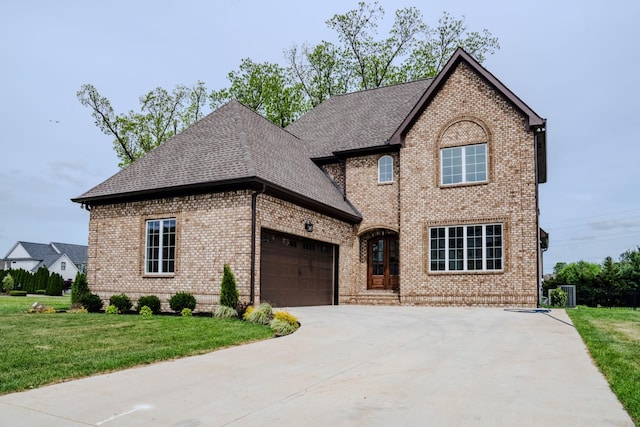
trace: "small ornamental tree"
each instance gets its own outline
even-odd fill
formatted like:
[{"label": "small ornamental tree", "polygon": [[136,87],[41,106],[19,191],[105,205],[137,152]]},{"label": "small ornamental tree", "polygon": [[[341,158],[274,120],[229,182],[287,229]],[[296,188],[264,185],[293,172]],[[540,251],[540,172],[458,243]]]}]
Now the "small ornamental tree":
[{"label": "small ornamental tree", "polygon": [[73,283],[71,287],[71,303],[78,303],[82,304],[82,301],[85,296],[90,294],[90,292],[85,274],[78,272]]},{"label": "small ornamental tree", "polygon": [[237,305],[238,305],[239,295],[236,285],[236,281],[233,273],[230,268],[228,264],[224,264],[224,268],[220,294],[220,304],[224,306],[236,309]]},{"label": "small ornamental tree", "polygon": [[14,285],[14,281],[12,276],[10,275],[12,274],[7,274],[2,280],[2,285],[5,293],[9,294],[13,289]]}]

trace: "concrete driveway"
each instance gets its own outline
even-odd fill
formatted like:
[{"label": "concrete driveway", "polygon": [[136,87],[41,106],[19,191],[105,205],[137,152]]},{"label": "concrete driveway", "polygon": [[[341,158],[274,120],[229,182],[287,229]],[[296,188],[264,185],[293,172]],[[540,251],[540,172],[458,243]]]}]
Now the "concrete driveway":
[{"label": "concrete driveway", "polygon": [[632,422],[592,362],[578,334],[563,311],[553,311],[551,315],[505,311],[501,309],[402,307],[339,306],[295,308],[288,310],[300,318],[303,327],[293,335],[188,358],[141,367],[0,397],[0,424],[8,426],[237,426],[375,426],[379,425],[446,426],[633,426]]}]

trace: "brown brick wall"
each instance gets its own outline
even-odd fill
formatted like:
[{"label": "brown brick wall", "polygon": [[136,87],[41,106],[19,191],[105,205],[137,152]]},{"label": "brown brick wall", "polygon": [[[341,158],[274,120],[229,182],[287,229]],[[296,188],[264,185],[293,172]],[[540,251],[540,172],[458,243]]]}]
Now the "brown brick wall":
[{"label": "brown brick wall", "polygon": [[[256,302],[259,302],[260,264],[260,230],[264,228],[339,245],[340,303],[453,305],[536,306],[537,272],[536,188],[534,167],[533,134],[525,128],[525,119],[466,66],[461,64],[451,75],[407,135],[405,148],[394,154],[394,181],[387,184],[378,184],[377,163],[382,154],[350,158],[343,164],[325,165],[324,170],[346,189],[347,198],[363,215],[363,223],[352,225],[264,194],[257,197],[256,274]],[[196,296],[199,310],[208,311],[217,305],[223,265],[229,263],[236,277],[241,299],[248,301],[250,292],[251,240],[251,190],[97,206],[92,207],[89,229],[88,279],[91,290],[106,300],[113,294],[125,292],[135,301],[141,295],[157,295],[163,301],[163,309],[168,310],[167,298],[179,291],[188,291]],[[498,222],[504,225],[504,270],[500,272],[466,273],[430,273],[428,269],[428,227],[432,225],[446,226]],[[367,290],[367,259],[362,242],[367,233],[382,229],[400,232],[400,294]],[[439,148],[487,142],[489,173],[487,183],[446,187],[440,185]],[[177,218],[176,273],[167,277],[145,276],[144,271],[145,220]],[[314,231],[308,234],[303,227],[308,218],[314,223]]]},{"label": "brown brick wall", "polygon": [[[88,278],[90,289],[106,300],[112,295],[124,292],[135,302],[141,295],[156,295],[162,300],[164,310],[169,310],[167,302],[170,296],[180,291],[190,292],[197,298],[198,310],[208,311],[217,304],[224,263],[229,264],[235,275],[240,294],[249,295],[251,216],[251,194],[246,191],[160,199],[112,205],[94,206],[91,211],[89,231]],[[144,275],[145,222],[149,219],[169,218],[176,217],[176,259],[175,274],[164,276]]]},{"label": "brown brick wall", "polygon": [[[408,134],[405,147],[401,152],[400,180],[401,184],[401,236],[400,240],[401,272],[401,301],[406,304],[533,306],[537,303],[537,271],[536,191],[533,134],[526,129],[525,118],[465,65],[461,65],[445,83]],[[433,225],[481,224],[501,221],[504,225],[504,271],[497,273],[428,273],[428,226]],[[488,142],[488,183],[445,187],[440,186],[440,166],[439,153],[441,147],[472,144]]]}]

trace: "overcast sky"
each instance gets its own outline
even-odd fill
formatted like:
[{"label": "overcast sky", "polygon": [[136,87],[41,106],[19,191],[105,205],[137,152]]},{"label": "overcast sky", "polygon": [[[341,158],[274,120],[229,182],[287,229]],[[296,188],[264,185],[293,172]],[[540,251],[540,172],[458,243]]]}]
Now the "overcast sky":
[{"label": "overcast sky", "polygon": [[[238,68],[242,58],[283,63],[283,51],[294,44],[336,41],[335,34],[324,25],[327,18],[355,8],[358,1],[243,0],[225,1],[85,1],[1,1],[0,6],[0,127],[4,132],[0,139],[0,258],[18,241],[87,243],[89,213],[70,200],[119,171],[111,138],[98,131],[88,109],[80,105],[75,94],[82,84],[91,83],[110,100],[117,113],[139,108],[138,97],[158,86],[170,89],[177,84],[193,85],[201,79],[210,91],[228,86],[227,73]],[[600,263],[607,255],[617,259],[622,252],[640,246],[640,93],[637,46],[640,41],[640,4],[637,0],[516,2],[464,0],[409,1],[381,0],[389,26],[396,8],[418,6],[428,24],[435,24],[444,10],[457,17],[464,15],[471,30],[487,29],[499,38],[501,49],[485,61],[485,66],[542,117],[548,118],[548,182],[540,187],[541,226],[551,234],[551,248],[545,253],[545,272],[550,272],[556,262],[585,260]]]}]

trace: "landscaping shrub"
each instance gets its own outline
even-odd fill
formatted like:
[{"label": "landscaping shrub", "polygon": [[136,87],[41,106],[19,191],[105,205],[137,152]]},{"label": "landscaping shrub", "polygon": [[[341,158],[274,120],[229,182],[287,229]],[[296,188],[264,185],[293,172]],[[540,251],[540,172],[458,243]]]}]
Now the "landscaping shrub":
[{"label": "landscaping shrub", "polygon": [[175,312],[181,312],[185,308],[189,308],[192,312],[196,306],[196,302],[195,298],[192,294],[185,292],[178,292],[169,299],[169,304],[171,309]]},{"label": "landscaping shrub", "polygon": [[242,319],[247,320],[252,312],[253,312],[255,308],[251,305],[250,305],[246,307],[245,311],[242,315]]},{"label": "landscaping shrub", "polygon": [[120,311],[118,309],[115,305],[111,304],[105,309],[105,314],[119,314]]},{"label": "landscaping shrub", "polygon": [[35,276],[35,289],[24,289],[31,292],[41,289],[46,290],[50,276],[48,268],[43,266],[36,271]]},{"label": "landscaping shrub", "polygon": [[238,290],[237,290],[235,277],[228,264],[224,264],[223,275],[221,286],[220,297],[220,304],[224,306],[229,307],[235,310],[238,304],[239,296]]},{"label": "landscaping shrub", "polygon": [[154,314],[160,314],[161,310],[161,301],[157,296],[153,295],[143,296],[139,297],[137,303],[136,307],[136,311],[140,312],[144,306],[148,307],[152,312]]},{"label": "landscaping shrub", "polygon": [[296,317],[289,313],[284,311],[277,311],[274,315],[274,317],[269,326],[273,329],[276,336],[282,336],[290,334],[296,331],[299,327],[299,323]]},{"label": "landscaping shrub", "polygon": [[31,307],[28,311],[30,313],[40,313],[49,314],[56,313],[56,310],[52,307],[36,302]]},{"label": "landscaping shrub", "polygon": [[109,300],[109,304],[115,306],[119,312],[124,313],[130,310],[132,306],[132,303],[129,297],[126,294],[122,293],[120,294],[111,296]]},{"label": "landscaping shrub", "polygon": [[103,302],[101,298],[97,294],[87,293],[80,302],[82,305],[88,312],[93,313],[99,312],[103,306]]},{"label": "landscaping shrub", "polygon": [[249,315],[247,316],[247,320],[251,322],[269,326],[273,317],[273,310],[270,304],[266,303],[262,303],[258,307],[253,309]]},{"label": "landscaping shrub", "polygon": [[191,317],[192,315],[192,310],[189,308],[183,308],[180,313],[182,317]]},{"label": "landscaping shrub", "polygon": [[244,316],[247,310],[250,306],[248,302],[245,302],[239,301],[236,307],[236,311],[240,319],[244,319]]},{"label": "landscaping shrub", "polygon": [[14,280],[11,274],[7,274],[2,280],[2,286],[4,291],[8,294],[13,290],[14,286]]},{"label": "landscaping shrub", "polygon": [[567,293],[560,288],[556,288],[549,291],[550,299],[550,305],[557,307],[566,307],[567,303]]},{"label": "landscaping shrub", "polygon": [[78,272],[76,275],[75,279],[71,286],[71,303],[81,303],[84,298],[90,294],[90,292],[85,274]]},{"label": "landscaping shrub", "polygon": [[238,314],[236,310],[230,307],[224,305],[220,305],[215,311],[213,315],[214,317],[219,318],[238,318]]},{"label": "landscaping shrub", "polygon": [[47,291],[40,289],[35,292],[35,293],[39,295],[44,295],[47,293],[45,292]]},{"label": "landscaping shrub", "polygon": [[46,288],[46,294],[52,296],[61,296],[64,286],[64,281],[63,277],[59,274],[54,272],[49,276]]},{"label": "landscaping shrub", "polygon": [[27,294],[27,292],[26,291],[16,290],[12,290],[9,292],[10,296],[26,296]]},{"label": "landscaping shrub", "polygon": [[145,305],[138,309],[140,315],[145,316],[151,316],[154,314],[152,309],[149,306]]}]

